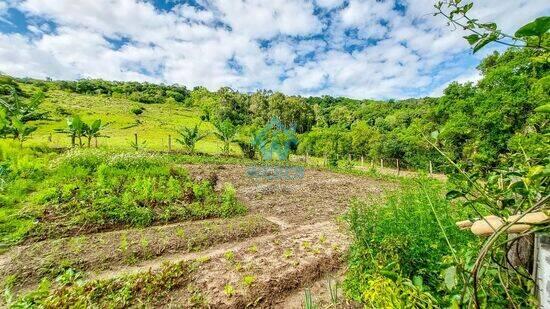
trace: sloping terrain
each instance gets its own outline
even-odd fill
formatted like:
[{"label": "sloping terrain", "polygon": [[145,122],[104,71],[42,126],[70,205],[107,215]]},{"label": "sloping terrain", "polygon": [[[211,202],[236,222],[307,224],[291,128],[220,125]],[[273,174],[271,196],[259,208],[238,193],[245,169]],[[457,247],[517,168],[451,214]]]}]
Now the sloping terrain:
[{"label": "sloping terrain", "polygon": [[[379,199],[384,190],[392,189],[392,184],[361,177],[310,169],[305,170],[303,178],[289,180],[253,178],[248,171],[249,167],[238,165],[202,165],[184,165],[196,180],[215,178],[219,190],[229,181],[236,189],[238,199],[248,207],[249,215],[234,218],[184,222],[162,226],[98,233],[38,242],[13,248],[0,258],[0,276],[11,282],[12,292],[21,295],[35,288],[43,277],[53,279],[69,270],[76,272],[78,280],[67,285],[54,286],[51,291],[56,307],[69,307],[80,302],[83,296],[86,304],[100,307],[111,302],[118,304],[119,298],[112,296],[132,292],[119,305],[124,307],[141,302],[157,307],[198,307],[229,308],[259,307],[280,308],[301,308],[305,288],[311,287],[316,303],[334,307],[349,307],[341,299],[331,302],[327,282],[328,277],[338,277],[350,241],[345,224],[338,219],[345,211],[350,199],[357,197],[367,200]],[[171,284],[152,284],[161,291],[153,293],[137,283],[143,281],[145,286],[158,277]],[[107,289],[113,294],[96,294]]]}]

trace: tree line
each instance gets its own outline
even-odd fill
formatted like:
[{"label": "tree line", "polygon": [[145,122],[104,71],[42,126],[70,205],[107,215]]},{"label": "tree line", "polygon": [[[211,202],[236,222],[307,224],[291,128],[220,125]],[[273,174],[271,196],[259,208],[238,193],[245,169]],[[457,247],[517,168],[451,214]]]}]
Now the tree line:
[{"label": "tree line", "polygon": [[[290,96],[277,92],[262,90],[252,93],[242,93],[226,86],[214,92],[200,86],[188,91],[184,86],[131,82],[113,82],[101,80],[45,81],[26,79],[14,79],[19,82],[35,84],[45,91],[52,88],[85,94],[112,96],[126,96],[130,99],[149,104],[174,103],[200,109],[202,121],[210,121],[220,128],[219,132],[236,130],[234,141],[238,142],[244,152],[249,148],[255,133],[262,129],[274,117],[288,128],[293,128],[298,135],[298,143],[293,144],[293,152],[331,158],[363,157],[367,160],[398,159],[404,167],[425,169],[431,160],[437,166],[445,166],[445,160],[430,144],[433,137],[432,132],[437,132],[436,144],[447,153],[451,159],[469,168],[482,171],[497,167],[502,164],[506,153],[515,152],[521,149],[529,155],[538,155],[537,142],[543,138],[539,118],[548,116],[533,111],[538,107],[548,102],[550,85],[548,53],[540,50],[512,48],[501,54],[495,52],[484,59],[478,68],[483,77],[477,84],[469,83],[461,84],[454,82],[447,87],[442,97],[399,100],[359,100],[332,96],[312,97]],[[31,110],[42,95],[37,94],[32,98],[26,98],[12,78],[4,76],[0,84],[4,114],[14,113],[10,105],[23,100],[34,101],[27,104]],[[11,131],[15,137],[23,135],[16,129],[18,121],[12,120]],[[19,117],[23,122],[38,119],[35,115]],[[223,140],[226,146],[228,140],[226,135]],[[5,136],[9,130],[2,130]]]}]

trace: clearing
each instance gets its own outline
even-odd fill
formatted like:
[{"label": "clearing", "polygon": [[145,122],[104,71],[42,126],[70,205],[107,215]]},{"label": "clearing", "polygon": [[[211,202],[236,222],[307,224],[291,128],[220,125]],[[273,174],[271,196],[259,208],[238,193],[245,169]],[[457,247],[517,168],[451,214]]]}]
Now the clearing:
[{"label": "clearing", "polygon": [[[342,278],[343,259],[350,242],[343,222],[339,218],[346,210],[352,197],[374,202],[386,190],[391,190],[395,184],[362,177],[307,168],[302,179],[273,180],[254,178],[247,175],[248,166],[228,164],[187,164],[183,166],[195,180],[207,179],[215,183],[216,190],[222,190],[225,183],[231,183],[237,191],[237,197],[249,210],[248,215],[225,219],[213,219],[181,222],[144,228],[109,231],[27,243],[13,248],[0,256],[0,278],[13,280],[13,292],[21,294],[36,288],[42,277],[54,278],[69,268],[75,270],[85,285],[107,285],[127,281],[138,281],[137,276],[152,274],[164,275],[168,264],[190,263],[188,272],[180,275],[174,283],[167,286],[153,298],[145,298],[152,306],[173,307],[211,306],[217,308],[269,307],[286,308],[302,308],[304,299],[304,289],[310,289],[316,303],[326,307],[338,301],[340,307],[352,306],[344,303],[336,282]],[[331,297],[329,286],[339,293],[338,299]],[[131,297],[130,304],[142,300],[138,297]],[[71,293],[71,286],[62,288],[64,293]],[[98,299],[98,304],[112,300]]]}]

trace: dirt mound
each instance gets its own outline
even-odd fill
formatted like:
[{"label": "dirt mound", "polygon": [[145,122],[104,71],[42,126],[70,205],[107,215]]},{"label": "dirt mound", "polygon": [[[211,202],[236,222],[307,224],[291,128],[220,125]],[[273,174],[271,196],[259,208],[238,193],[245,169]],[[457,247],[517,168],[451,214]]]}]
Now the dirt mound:
[{"label": "dirt mound", "polygon": [[210,247],[214,245],[266,234],[270,234],[278,230],[278,225],[256,215],[228,219],[217,219],[192,222],[186,222],[170,225],[95,234],[40,242],[14,248],[3,256],[4,264],[0,268],[0,279],[5,278],[9,275],[16,276],[16,284],[20,287],[37,285],[40,278],[45,277],[52,278],[69,268],[82,272],[95,272],[107,269],[114,269],[136,264],[162,256],[200,251]]}]

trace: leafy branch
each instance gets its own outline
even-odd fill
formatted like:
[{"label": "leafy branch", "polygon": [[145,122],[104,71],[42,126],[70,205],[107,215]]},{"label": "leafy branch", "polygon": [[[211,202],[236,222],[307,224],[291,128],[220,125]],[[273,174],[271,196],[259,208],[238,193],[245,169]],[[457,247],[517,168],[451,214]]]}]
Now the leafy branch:
[{"label": "leafy branch", "polygon": [[461,4],[463,0],[448,0],[446,1],[438,1],[434,6],[436,10],[434,16],[440,15],[448,20],[448,25],[471,32],[471,34],[464,37],[472,47],[475,53],[490,43],[493,42],[513,47],[541,49],[549,52],[550,48],[547,43],[543,38],[546,33],[550,30],[550,16],[540,17],[518,29],[514,35],[508,34],[499,29],[496,23],[491,22],[485,23],[473,18],[468,15],[473,6],[472,2]]}]

